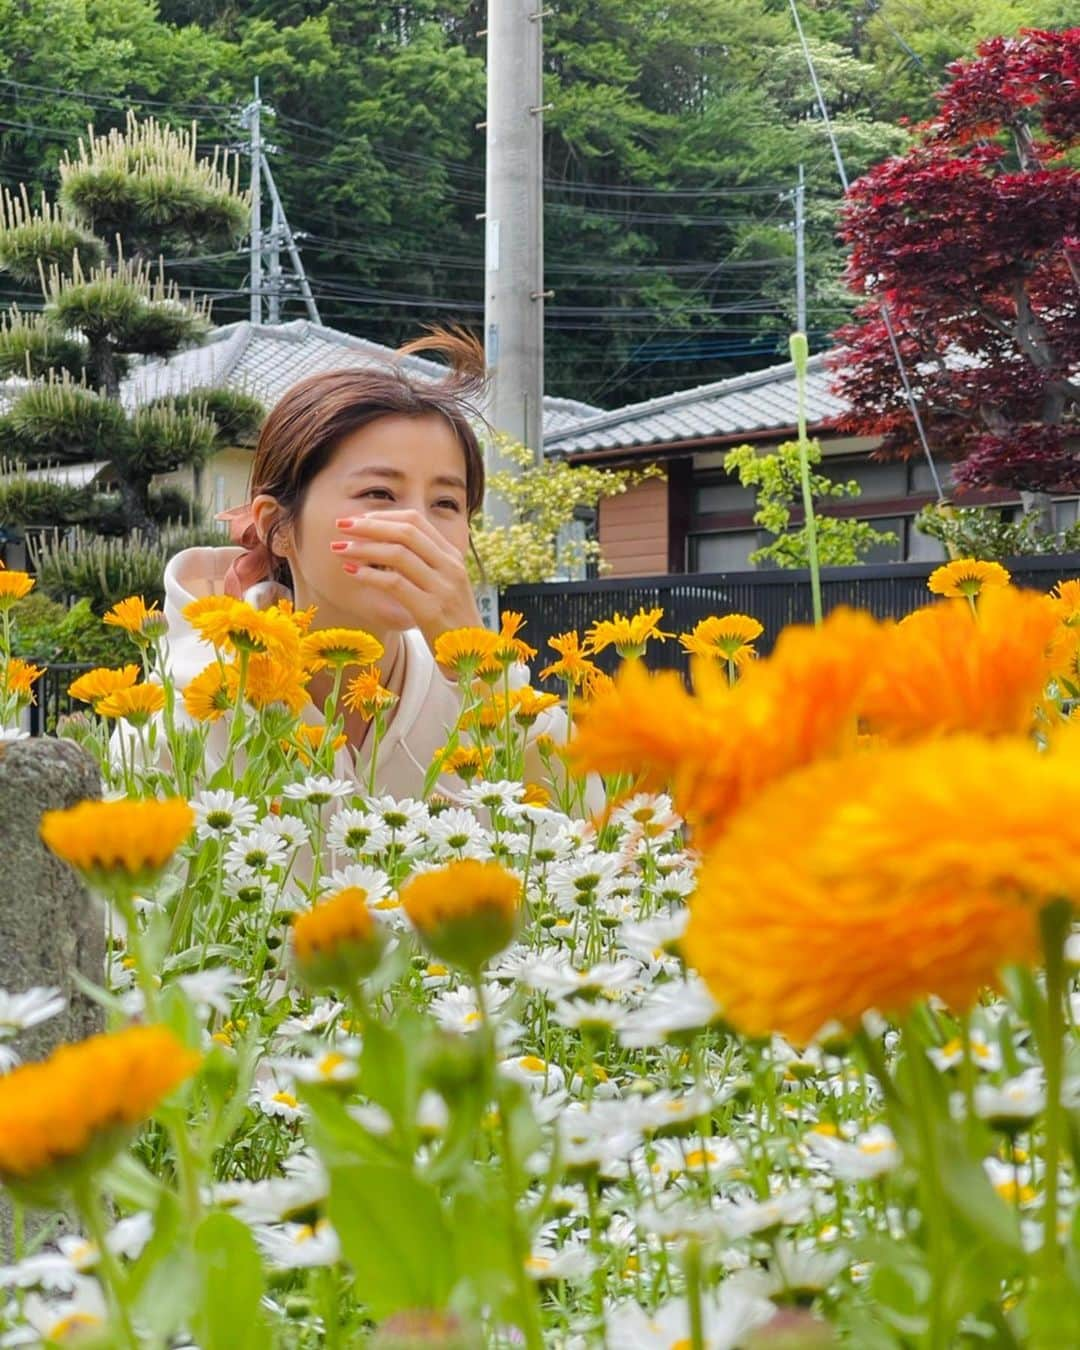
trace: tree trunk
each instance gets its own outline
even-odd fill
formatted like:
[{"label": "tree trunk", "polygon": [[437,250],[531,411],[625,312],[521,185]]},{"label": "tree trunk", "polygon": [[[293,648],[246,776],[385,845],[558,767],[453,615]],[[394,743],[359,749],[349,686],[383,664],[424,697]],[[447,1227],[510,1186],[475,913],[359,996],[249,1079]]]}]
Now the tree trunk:
[{"label": "tree trunk", "polygon": [[159,533],[158,526],[149,513],[149,482],[133,481],[118,475],[118,483],[125,520],[129,529],[138,529],[147,541],[155,542]]},{"label": "tree trunk", "polygon": [[1054,510],[1052,498],[1049,493],[1043,492],[1021,491],[1020,496],[1023,509],[1025,515],[1036,519],[1040,533],[1051,534],[1055,532]]}]

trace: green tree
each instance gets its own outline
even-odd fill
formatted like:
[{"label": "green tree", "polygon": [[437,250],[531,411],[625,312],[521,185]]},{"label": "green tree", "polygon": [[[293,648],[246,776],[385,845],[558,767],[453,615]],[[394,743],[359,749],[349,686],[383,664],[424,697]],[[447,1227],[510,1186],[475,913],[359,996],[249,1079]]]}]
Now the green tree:
[{"label": "green tree", "polygon": [[[244,231],[246,207],[228,163],[199,156],[194,135],[129,118],[126,131],[90,136],[60,163],[61,187],[55,200],[33,204],[27,192],[4,196],[0,213],[0,268],[26,284],[37,273],[45,296],[41,312],[25,314],[13,306],[0,326],[0,373],[28,379],[0,419],[0,440],[5,454],[26,465],[108,460],[127,526],[154,537],[157,526],[149,495],[154,476],[199,463],[216,447],[221,429],[207,405],[188,395],[128,409],[120,401],[121,382],[134,358],[167,356],[204,338],[209,326],[207,306],[187,296],[149,260],[160,250],[183,253],[234,241]],[[230,432],[253,410],[250,399],[240,398],[223,419]]]},{"label": "green tree", "polygon": [[[791,522],[796,501],[801,502],[799,442],[785,442],[775,452],[762,455],[750,444],[734,448],[725,455],[724,468],[730,474],[737,474],[741,485],[757,489],[757,504],[753,522],[776,537],[750,555],[752,564],[769,563],[782,568],[803,568],[810,565],[805,524],[793,528]],[[896,543],[896,534],[876,530],[868,522],[827,514],[829,501],[856,499],[861,493],[857,481],[837,481],[821,473],[810,473],[811,492],[814,499],[818,553],[821,565],[845,566],[859,564],[873,547]],[[823,457],[819,441],[811,440],[807,446],[810,468],[819,465]]]}]

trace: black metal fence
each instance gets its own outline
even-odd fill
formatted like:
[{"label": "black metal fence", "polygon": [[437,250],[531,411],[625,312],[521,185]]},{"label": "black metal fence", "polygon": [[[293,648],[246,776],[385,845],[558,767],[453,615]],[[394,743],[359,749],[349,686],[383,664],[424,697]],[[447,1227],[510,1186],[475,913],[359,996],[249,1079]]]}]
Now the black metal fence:
[{"label": "black metal fence", "polygon": [[[779,570],[720,574],[675,574],[657,577],[514,586],[501,592],[499,608],[520,611],[525,617],[524,635],[545,660],[554,657],[547,645],[549,638],[574,628],[583,634],[590,624],[615,613],[634,614],[640,607],[664,609],[663,628],[669,632],[687,631],[708,614],[745,613],[759,620],[765,629],[757,648],[765,654],[785,625],[812,621],[809,572]],[[822,569],[823,606],[826,612],[842,604],[864,609],[880,617],[901,617],[930,600],[927,581],[934,564],[907,563]],[[37,701],[29,712],[31,734],[54,731],[58,717],[73,710],[66,688],[90,666],[74,664],[50,664],[35,688]],[[1048,591],[1062,579],[1080,575],[1080,554],[1015,559],[1007,563],[1016,585]],[[650,667],[688,670],[688,659],[677,642],[651,644],[646,659]],[[600,655],[599,662],[611,669],[617,658],[613,652]]]},{"label": "black metal fence", "polygon": [[[784,625],[813,621],[808,570],[773,570],[717,574],[678,574],[636,579],[604,579],[572,583],[512,586],[500,595],[501,608],[523,612],[525,619],[524,637],[546,655],[548,638],[574,628],[582,633],[592,623],[615,613],[634,614],[640,607],[664,609],[663,630],[670,632],[689,631],[701,618],[735,612],[747,614],[761,622],[765,631],[756,646],[767,653]],[[927,589],[928,576],[937,564],[902,563],[826,568],[822,570],[822,599],[825,612],[842,605],[866,609],[878,617],[901,617],[933,599]],[[1017,558],[1006,563],[1016,585],[1047,591],[1064,578],[1080,576],[1080,554]],[[688,659],[677,642],[651,644],[646,659],[649,666],[688,670]]]},{"label": "black metal fence", "polygon": [[34,687],[36,701],[28,710],[30,735],[52,734],[55,730],[58,718],[82,705],[74,704],[67,692],[69,685],[80,675],[92,668],[88,663],[57,663],[45,665],[43,674]]}]

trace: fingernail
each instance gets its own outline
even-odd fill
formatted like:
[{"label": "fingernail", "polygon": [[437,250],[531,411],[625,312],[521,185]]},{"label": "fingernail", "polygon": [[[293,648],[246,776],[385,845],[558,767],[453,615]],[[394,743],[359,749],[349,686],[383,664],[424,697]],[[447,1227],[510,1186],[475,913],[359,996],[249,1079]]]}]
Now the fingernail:
[{"label": "fingernail", "polygon": [[338,528],[345,529],[353,527],[354,523],[353,518],[341,518],[336,521],[336,527]]},{"label": "fingernail", "polygon": [[337,552],[344,552],[349,548],[348,541],[340,540],[331,541],[331,550]]},{"label": "fingernail", "polygon": [[359,570],[359,565],[354,563],[346,563],[342,565],[344,571],[350,574],[356,574]]}]

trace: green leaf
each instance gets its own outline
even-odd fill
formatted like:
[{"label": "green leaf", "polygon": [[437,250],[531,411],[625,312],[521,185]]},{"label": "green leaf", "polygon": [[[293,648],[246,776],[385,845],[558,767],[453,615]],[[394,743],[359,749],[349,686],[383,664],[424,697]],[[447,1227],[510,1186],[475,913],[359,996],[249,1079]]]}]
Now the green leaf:
[{"label": "green leaf", "polygon": [[264,1272],[254,1238],[248,1228],[238,1220],[224,1213],[212,1213],[203,1220],[196,1231],[193,1244],[199,1280],[198,1300],[192,1316],[192,1329],[202,1350],[260,1350],[269,1342],[260,1307],[265,1288]]},{"label": "green leaf", "polygon": [[343,1252],[356,1271],[356,1294],[377,1321],[403,1308],[445,1308],[456,1278],[454,1240],[436,1190],[419,1180],[408,1167],[391,1164],[359,1163],[331,1169],[329,1216],[339,1236]]}]

